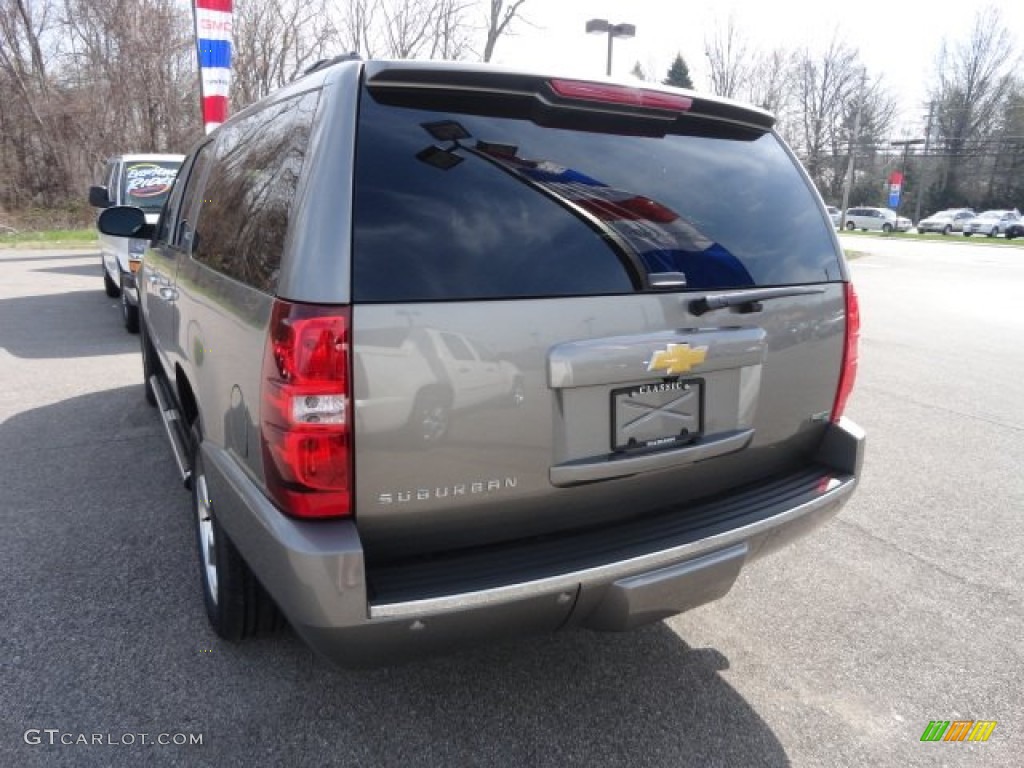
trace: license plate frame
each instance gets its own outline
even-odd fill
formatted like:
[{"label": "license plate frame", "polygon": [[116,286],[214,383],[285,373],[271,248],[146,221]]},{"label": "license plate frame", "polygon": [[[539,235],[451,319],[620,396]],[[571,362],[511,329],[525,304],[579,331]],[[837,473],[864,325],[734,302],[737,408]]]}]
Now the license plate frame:
[{"label": "license plate frame", "polygon": [[642,452],[672,448],[692,443],[703,435],[705,412],[705,382],[703,378],[687,378],[652,382],[613,389],[610,396],[611,412],[611,446],[613,452]]}]

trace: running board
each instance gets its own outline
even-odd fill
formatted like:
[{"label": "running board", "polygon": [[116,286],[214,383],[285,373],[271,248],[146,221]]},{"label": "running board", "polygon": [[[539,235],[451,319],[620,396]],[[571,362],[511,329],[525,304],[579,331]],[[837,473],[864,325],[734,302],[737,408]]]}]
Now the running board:
[{"label": "running board", "polygon": [[162,422],[168,437],[177,466],[184,485],[187,489],[191,489],[191,470],[188,459],[188,434],[183,420],[180,413],[173,407],[169,405],[170,399],[159,376],[154,375],[149,378],[149,384],[154,394]]}]

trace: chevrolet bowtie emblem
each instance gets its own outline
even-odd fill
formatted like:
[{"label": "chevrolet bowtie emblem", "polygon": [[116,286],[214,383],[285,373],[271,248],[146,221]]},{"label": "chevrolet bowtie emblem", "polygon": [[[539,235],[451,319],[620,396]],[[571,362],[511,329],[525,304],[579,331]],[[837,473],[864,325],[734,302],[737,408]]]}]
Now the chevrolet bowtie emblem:
[{"label": "chevrolet bowtie emblem", "polygon": [[688,372],[693,366],[704,363],[708,347],[691,347],[688,343],[676,344],[669,343],[665,351],[656,351],[647,367],[648,372],[663,370],[669,375],[676,375]]}]

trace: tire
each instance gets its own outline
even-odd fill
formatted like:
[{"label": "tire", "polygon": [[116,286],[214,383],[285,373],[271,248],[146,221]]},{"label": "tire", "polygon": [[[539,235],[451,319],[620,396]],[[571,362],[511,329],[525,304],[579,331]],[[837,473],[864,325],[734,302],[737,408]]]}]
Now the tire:
[{"label": "tire", "polygon": [[153,375],[157,375],[159,372],[155,349],[150,339],[144,323],[140,323],[140,336],[142,356],[145,398],[151,406],[157,407],[155,394],[150,383],[150,379]]},{"label": "tire", "polygon": [[281,615],[273,601],[251,571],[217,520],[199,447],[201,443],[200,431],[193,425],[192,436],[192,510],[195,529],[199,572],[205,607],[210,625],[220,638],[233,642],[278,630],[284,624]]},{"label": "tire", "polygon": [[852,222],[847,222],[845,227],[847,231],[853,231],[855,228],[855,224]]},{"label": "tire", "polygon": [[103,274],[105,292],[108,297],[115,298],[121,295],[121,291],[119,285],[115,283],[110,277],[105,267],[101,263],[101,267]]},{"label": "tire", "polygon": [[952,231],[951,225],[947,225],[943,228],[942,233],[944,236],[948,236]]},{"label": "tire", "polygon": [[889,223],[884,223],[882,226],[882,232],[886,234],[891,233],[893,228]]},{"label": "tire", "polygon": [[451,415],[451,398],[445,393],[437,389],[422,391],[416,396],[409,424],[410,437],[416,447],[424,447],[441,442],[447,434],[449,428]]},{"label": "tire", "polygon": [[133,305],[128,301],[126,292],[125,292],[122,278],[119,292],[121,297],[122,319],[126,330],[130,333],[134,334],[139,332],[139,310],[137,305]]},{"label": "tire", "polygon": [[963,234],[964,237],[970,237],[972,233],[964,231]]}]

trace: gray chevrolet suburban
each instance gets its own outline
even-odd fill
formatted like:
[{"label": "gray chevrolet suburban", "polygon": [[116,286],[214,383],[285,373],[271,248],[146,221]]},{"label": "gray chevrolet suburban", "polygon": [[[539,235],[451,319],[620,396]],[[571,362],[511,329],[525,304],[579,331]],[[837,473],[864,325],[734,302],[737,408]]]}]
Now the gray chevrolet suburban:
[{"label": "gray chevrolet suburban", "polygon": [[220,637],[236,640],[287,621],[310,646],[342,666],[379,663],[512,634],[577,627],[620,631],[661,619],[726,595],[742,567],[834,517],[858,483],[865,437],[843,414],[857,369],[858,307],[842,253],[822,201],[765,111],[668,87],[581,80],[465,64],[344,61],[319,68],[230,119],[189,153],[156,226],[136,208],[112,207],[99,217],[102,232],[150,239],[139,276],[145,396],[158,407],[192,503],[201,583],[210,622]]}]

